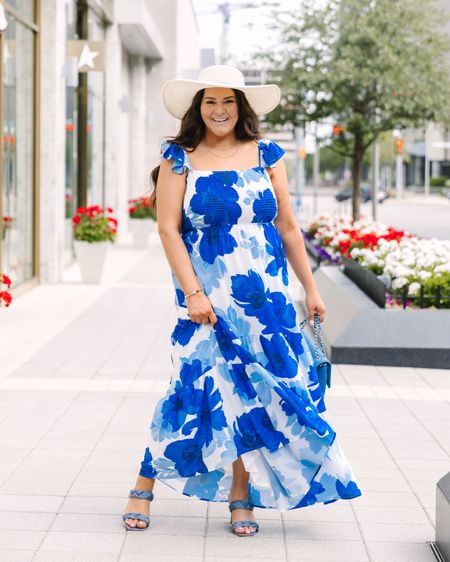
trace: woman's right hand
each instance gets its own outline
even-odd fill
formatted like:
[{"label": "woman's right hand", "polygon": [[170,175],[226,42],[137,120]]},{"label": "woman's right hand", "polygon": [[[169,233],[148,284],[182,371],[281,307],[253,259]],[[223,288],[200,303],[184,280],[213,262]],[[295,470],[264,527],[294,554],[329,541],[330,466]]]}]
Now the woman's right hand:
[{"label": "woman's right hand", "polygon": [[214,326],[217,321],[217,319],[209,299],[203,292],[199,292],[186,299],[189,317],[193,322],[206,324],[210,322]]}]

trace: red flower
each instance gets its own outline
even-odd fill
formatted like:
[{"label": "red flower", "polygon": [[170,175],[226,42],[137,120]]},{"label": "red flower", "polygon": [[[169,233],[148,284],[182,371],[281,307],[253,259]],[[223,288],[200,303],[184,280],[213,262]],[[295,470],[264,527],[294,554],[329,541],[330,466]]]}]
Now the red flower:
[{"label": "red flower", "polygon": [[107,220],[114,224],[116,227],[118,224],[118,223],[117,219],[116,219],[112,217],[108,217],[108,219]]},{"label": "red flower", "polygon": [[12,282],[11,281],[9,277],[5,274],[0,273],[0,284],[4,284],[8,287],[11,287]]},{"label": "red flower", "polygon": [[74,216],[72,219],[73,224],[79,224],[81,222],[81,218],[78,216]]},{"label": "red flower", "polygon": [[12,297],[10,293],[6,291],[1,291],[0,294],[0,306],[3,306],[8,307],[10,304],[12,300]]},{"label": "red flower", "polygon": [[112,213],[115,211],[110,207],[108,207],[107,210],[108,213]]}]

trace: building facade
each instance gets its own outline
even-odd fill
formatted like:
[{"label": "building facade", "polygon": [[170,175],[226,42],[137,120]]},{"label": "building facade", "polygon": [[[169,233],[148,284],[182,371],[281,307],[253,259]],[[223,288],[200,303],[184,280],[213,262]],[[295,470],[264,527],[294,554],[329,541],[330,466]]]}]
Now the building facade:
[{"label": "building facade", "polygon": [[200,65],[197,25],[191,2],[184,0],[3,0],[7,26],[0,34],[1,71],[0,78],[0,118],[3,128],[0,158],[0,270],[11,276],[16,293],[38,283],[56,283],[73,259],[71,217],[78,206],[97,204],[113,207],[119,220],[119,239],[127,233],[128,199],[150,190],[149,172],[159,159],[159,143],[161,138],[174,133],[177,123],[162,107],[161,86],[168,78],[197,76]]}]

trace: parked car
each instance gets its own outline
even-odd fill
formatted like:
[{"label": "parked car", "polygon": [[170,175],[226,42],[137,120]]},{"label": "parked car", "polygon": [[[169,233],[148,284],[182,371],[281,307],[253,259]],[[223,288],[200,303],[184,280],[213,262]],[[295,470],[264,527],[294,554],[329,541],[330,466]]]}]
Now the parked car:
[{"label": "parked car", "polygon": [[[335,195],[335,199],[339,202],[348,200],[352,198],[353,189],[352,187],[348,187],[341,190]],[[362,184],[361,189],[361,202],[365,203],[371,200],[372,191],[371,187]],[[382,203],[389,197],[389,193],[383,190],[379,190],[377,196],[378,202]]]}]

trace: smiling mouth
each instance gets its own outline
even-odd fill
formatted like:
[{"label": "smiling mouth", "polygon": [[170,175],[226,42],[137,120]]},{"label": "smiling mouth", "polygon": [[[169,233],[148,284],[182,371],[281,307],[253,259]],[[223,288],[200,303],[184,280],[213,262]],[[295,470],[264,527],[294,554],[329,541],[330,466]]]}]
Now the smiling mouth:
[{"label": "smiling mouth", "polygon": [[221,124],[226,122],[230,119],[228,118],[216,119],[212,118],[211,120],[216,123]]}]

